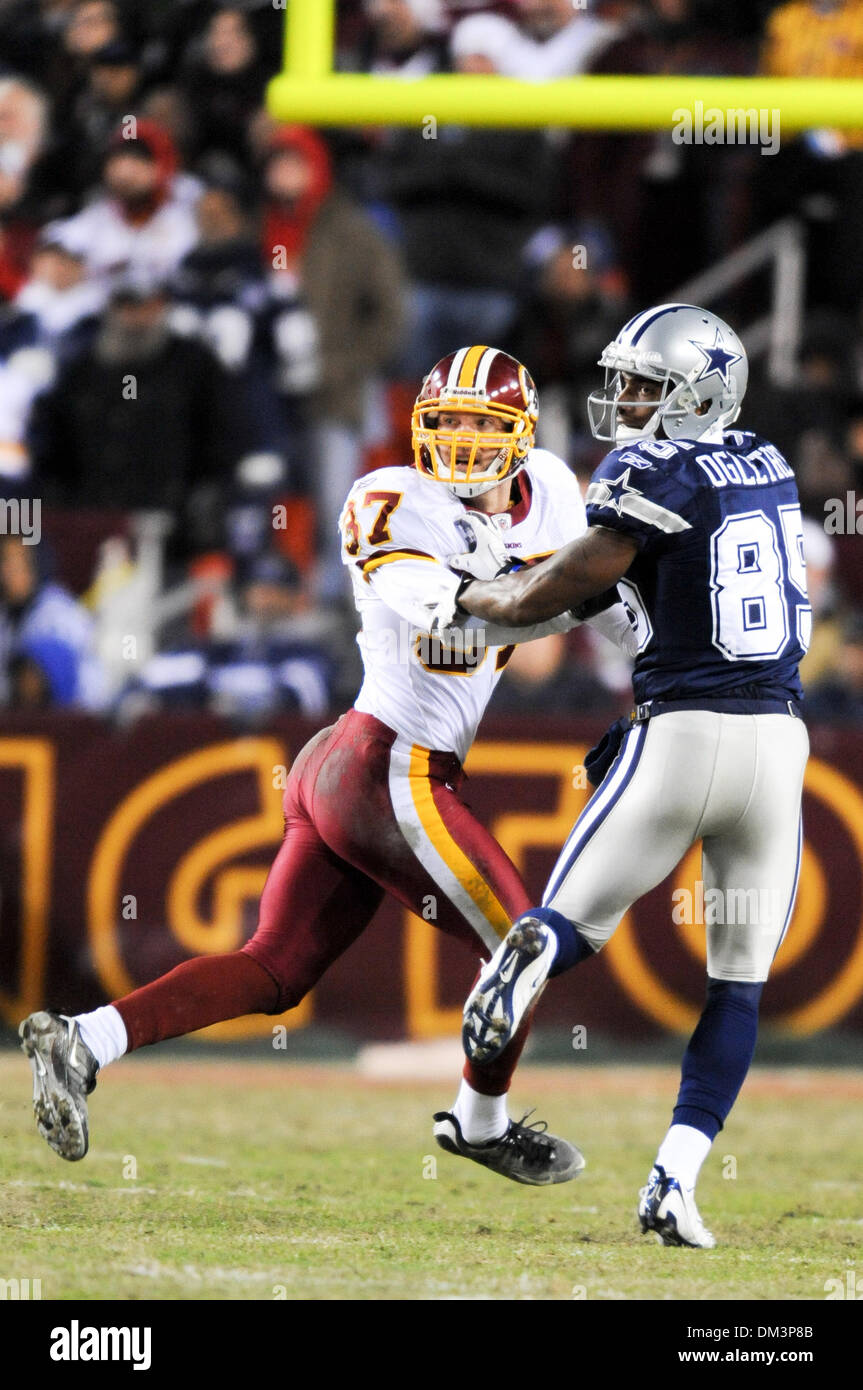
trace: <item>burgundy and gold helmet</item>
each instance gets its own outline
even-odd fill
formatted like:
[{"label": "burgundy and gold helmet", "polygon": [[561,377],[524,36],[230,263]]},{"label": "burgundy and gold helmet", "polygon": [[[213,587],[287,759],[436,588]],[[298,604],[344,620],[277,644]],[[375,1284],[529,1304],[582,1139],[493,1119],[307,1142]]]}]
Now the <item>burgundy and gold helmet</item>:
[{"label": "burgundy and gold helmet", "polygon": [[[506,352],[479,344],[461,349],[442,358],[425,378],[412,413],[412,437],[415,467],[424,475],[446,484],[455,494],[465,499],[481,494],[519,471],[535,441],[538,406],[536,386],[526,368]],[[500,417],[501,431],[441,428],[438,421],[442,412]]]}]

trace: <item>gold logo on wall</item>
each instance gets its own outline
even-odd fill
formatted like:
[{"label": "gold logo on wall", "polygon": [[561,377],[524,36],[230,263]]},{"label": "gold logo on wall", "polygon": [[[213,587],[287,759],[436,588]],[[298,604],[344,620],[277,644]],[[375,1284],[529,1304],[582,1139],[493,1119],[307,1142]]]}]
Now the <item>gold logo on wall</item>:
[{"label": "gold logo on wall", "polygon": [[[229,864],[231,860],[265,846],[279,846],[283,832],[281,793],[273,784],[273,768],[286,762],[282,743],[266,738],[244,738],[209,746],[173,761],[135,787],[120,803],[105,826],[93,853],[87,889],[87,917],[89,938],[98,975],[112,1000],[128,994],[137,987],[124,964],[117,939],[117,921],[123,866],[136,836],[161,807],[193,788],[230,774],[249,771],[257,780],[258,813],[231,822],[208,835],[183,855],[170,877],[165,894],[166,926],[191,955],[226,953],[239,949],[243,945],[242,910],[244,900],[259,900],[269,869]],[[235,1019],[202,1030],[199,1036],[222,1040],[269,1034],[277,1022],[292,1030],[308,1023],[312,1015],[311,994],[297,1007],[278,1017]],[[204,887],[212,879],[212,915],[204,919],[198,905]]]},{"label": "gold logo on wall", "polygon": [[0,767],[22,770],[24,779],[23,784],[21,823],[21,911],[20,928],[21,952],[17,995],[0,989],[0,1012],[9,1024],[16,1026],[22,1017],[43,1004],[44,972],[50,903],[55,763],[54,750],[49,739],[35,737],[0,739]]}]

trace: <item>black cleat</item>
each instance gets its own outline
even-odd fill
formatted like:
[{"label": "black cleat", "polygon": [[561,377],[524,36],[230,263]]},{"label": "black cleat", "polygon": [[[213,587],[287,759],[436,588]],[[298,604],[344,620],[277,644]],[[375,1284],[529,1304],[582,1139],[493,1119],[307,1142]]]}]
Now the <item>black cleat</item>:
[{"label": "black cleat", "polygon": [[451,1154],[468,1158],[514,1181],[524,1184],[541,1186],[571,1181],[585,1166],[585,1159],[578,1149],[566,1141],[546,1132],[545,1122],[537,1122],[527,1127],[524,1123],[531,1111],[519,1122],[511,1120],[505,1133],[499,1138],[480,1144],[470,1144],[464,1139],[458,1119],[450,1112],[438,1112],[434,1117],[434,1135],[439,1146]]}]

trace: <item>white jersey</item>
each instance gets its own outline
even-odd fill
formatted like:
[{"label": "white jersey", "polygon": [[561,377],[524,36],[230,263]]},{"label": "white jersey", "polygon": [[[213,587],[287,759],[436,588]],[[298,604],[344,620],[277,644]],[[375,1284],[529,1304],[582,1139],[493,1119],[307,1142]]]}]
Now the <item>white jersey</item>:
[{"label": "white jersey", "polygon": [[[463,762],[514,643],[570,629],[576,621],[568,614],[530,628],[500,628],[473,618],[465,625],[464,640],[447,645],[428,635],[433,605],[458,588],[459,580],[447,567],[449,558],[467,550],[466,506],[448,488],[408,467],[385,467],[363,477],[352,487],[340,519],[343,561],[349,568],[362,629],[357,639],[363,656],[365,677],[354,708],[374,716],[410,742],[431,749],[452,752]],[[497,520],[512,558],[524,561],[544,558],[587,530],[585,509],[578,483],[564,461],[549,452],[534,447],[517,479],[517,500]],[[630,625],[619,604],[611,622],[626,638]]]},{"label": "white jersey", "polygon": [[185,255],[196,245],[199,238],[194,213],[184,186],[177,188],[172,183],[171,196],[149,218],[139,224],[127,222],[111,198],[100,198],[72,217],[58,224],[66,245],[86,258],[88,275],[104,288],[120,276],[130,274],[160,281],[174,272]]}]

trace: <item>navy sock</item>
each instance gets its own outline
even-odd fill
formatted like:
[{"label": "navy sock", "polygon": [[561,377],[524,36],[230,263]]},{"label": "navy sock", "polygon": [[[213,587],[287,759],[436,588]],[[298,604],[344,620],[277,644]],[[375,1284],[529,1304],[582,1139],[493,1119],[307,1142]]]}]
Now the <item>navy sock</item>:
[{"label": "navy sock", "polygon": [[721,1129],[737,1097],[749,1068],[757,1041],[758,1010],[764,983],[740,983],[708,979],[706,1004],[683,1058],[681,1083],[672,1122],[688,1125],[699,1130],[712,1140]]},{"label": "navy sock", "polygon": [[539,920],[551,928],[557,937],[558,945],[556,957],[549,974],[549,979],[555,977],[595,954],[593,947],[578,932],[574,924],[562,914],[553,909],[545,907],[531,908],[524,916]]}]

